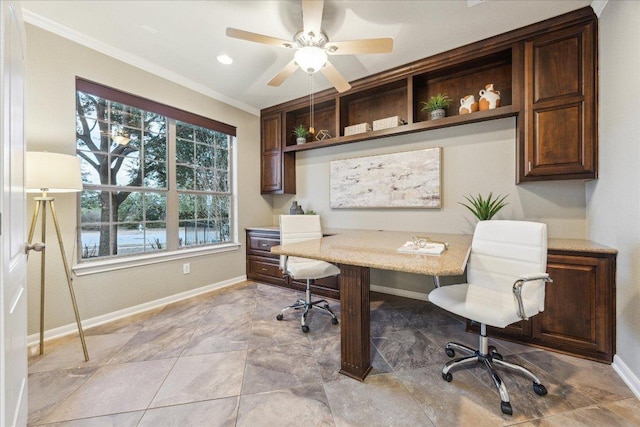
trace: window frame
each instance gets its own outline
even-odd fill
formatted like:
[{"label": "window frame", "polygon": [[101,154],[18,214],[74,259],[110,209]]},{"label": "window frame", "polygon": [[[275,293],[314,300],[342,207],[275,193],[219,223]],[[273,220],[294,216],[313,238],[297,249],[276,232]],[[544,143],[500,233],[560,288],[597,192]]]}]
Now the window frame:
[{"label": "window frame", "polygon": [[[238,250],[240,246],[238,241],[237,200],[237,148],[236,127],[208,118],[97,83],[77,76],[74,96],[77,91],[88,93],[115,102],[165,116],[168,120],[167,125],[167,153],[166,158],[168,179],[166,192],[167,196],[167,244],[178,237],[170,235],[171,229],[179,227],[178,206],[172,206],[172,199],[169,195],[176,192],[175,197],[180,193],[176,187],[175,179],[176,155],[175,147],[176,139],[175,128],[176,120],[229,135],[228,171],[229,175],[230,210],[229,215],[229,242],[213,244],[186,246],[170,250],[144,252],[128,255],[113,255],[96,258],[82,258],[82,243],[81,192],[77,197],[77,227],[76,240],[77,248],[75,252],[76,260],[73,270],[77,275],[82,275],[162,262],[169,260],[186,258],[208,254]],[[169,219],[176,222],[175,227],[169,225]],[[144,192],[146,187],[141,187],[137,190]]]}]

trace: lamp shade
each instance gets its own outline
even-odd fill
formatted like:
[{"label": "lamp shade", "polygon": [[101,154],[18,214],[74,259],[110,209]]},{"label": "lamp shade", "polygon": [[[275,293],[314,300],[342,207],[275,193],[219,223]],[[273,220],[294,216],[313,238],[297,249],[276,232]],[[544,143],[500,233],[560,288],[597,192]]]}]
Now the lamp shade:
[{"label": "lamp shade", "polygon": [[321,67],[324,66],[328,58],[326,53],[323,49],[313,46],[307,46],[297,50],[294,55],[295,62],[308,74],[312,74],[320,70]]},{"label": "lamp shade", "polygon": [[43,192],[57,193],[78,192],[82,190],[81,168],[79,158],[75,156],[48,152],[26,152],[26,191],[30,193]]}]

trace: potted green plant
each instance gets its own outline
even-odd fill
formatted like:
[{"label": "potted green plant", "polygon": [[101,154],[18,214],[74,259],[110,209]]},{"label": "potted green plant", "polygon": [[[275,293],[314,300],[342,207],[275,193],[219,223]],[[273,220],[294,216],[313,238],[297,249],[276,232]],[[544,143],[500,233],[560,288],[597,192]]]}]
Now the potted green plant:
[{"label": "potted green plant", "polygon": [[452,101],[446,94],[439,93],[422,102],[423,106],[422,111],[429,111],[431,115],[431,119],[433,120],[445,117],[446,113],[445,109],[449,107],[449,106]]},{"label": "potted green plant", "polygon": [[306,141],[307,137],[311,135],[309,131],[304,125],[300,124],[293,128],[292,134],[296,136],[296,143],[298,144],[302,144],[306,143]]},{"label": "potted green plant", "polygon": [[475,197],[470,195],[464,197],[470,204],[458,202],[470,210],[479,221],[489,220],[501,209],[508,204],[505,200],[507,196],[498,195],[495,199],[491,191],[486,198],[479,194]]}]

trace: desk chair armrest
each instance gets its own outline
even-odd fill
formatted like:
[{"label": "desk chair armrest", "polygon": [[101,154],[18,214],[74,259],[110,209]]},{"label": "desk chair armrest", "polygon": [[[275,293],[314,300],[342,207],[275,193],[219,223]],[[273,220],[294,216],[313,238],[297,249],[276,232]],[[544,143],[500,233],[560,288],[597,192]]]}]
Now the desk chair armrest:
[{"label": "desk chair armrest", "polygon": [[528,320],[524,308],[522,297],[522,288],[524,283],[537,280],[542,280],[545,282],[553,282],[547,273],[534,273],[532,274],[528,274],[522,275],[519,279],[514,282],[513,287],[513,293],[518,303],[518,314],[520,318],[524,320]]},{"label": "desk chair armrest", "polygon": [[281,255],[279,265],[281,270],[286,273],[287,271],[288,255]]}]

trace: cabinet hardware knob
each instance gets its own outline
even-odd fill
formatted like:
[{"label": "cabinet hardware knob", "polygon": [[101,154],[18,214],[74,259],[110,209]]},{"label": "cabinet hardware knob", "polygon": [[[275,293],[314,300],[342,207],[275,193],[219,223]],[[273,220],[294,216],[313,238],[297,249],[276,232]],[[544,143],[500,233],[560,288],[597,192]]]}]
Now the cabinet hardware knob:
[{"label": "cabinet hardware knob", "polygon": [[263,266],[262,271],[267,271],[267,268],[264,268]]}]

